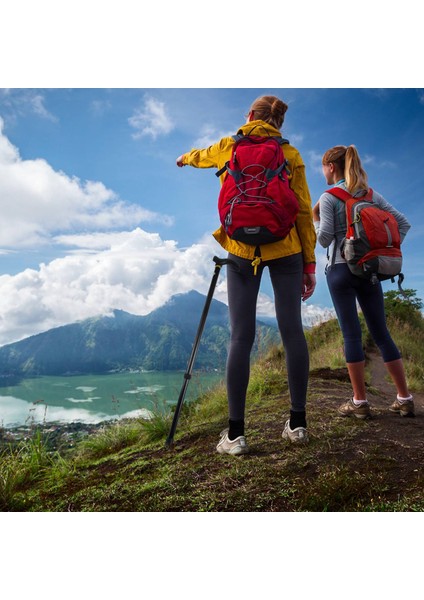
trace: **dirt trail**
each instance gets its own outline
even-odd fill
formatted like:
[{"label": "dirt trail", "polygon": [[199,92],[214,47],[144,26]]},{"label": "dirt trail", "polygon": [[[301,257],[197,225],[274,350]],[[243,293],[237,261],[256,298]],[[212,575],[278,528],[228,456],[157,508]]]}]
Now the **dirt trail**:
[{"label": "dirt trail", "polygon": [[393,483],[396,479],[397,488],[405,481],[416,480],[418,485],[423,476],[424,440],[424,393],[413,393],[416,414],[415,418],[402,418],[398,414],[390,412],[388,408],[396,397],[395,388],[387,377],[387,372],[379,354],[371,353],[369,364],[371,375],[371,388],[368,394],[368,399],[371,405],[374,418],[370,420],[370,424],[357,441],[366,445],[378,443],[382,457],[392,457],[396,459],[396,467],[393,471]]},{"label": "dirt trail", "polygon": [[[372,395],[372,403],[375,408],[385,410],[396,398],[396,391],[389,377],[381,356],[375,352],[369,355],[369,365],[371,376],[371,386],[379,391],[379,395]],[[424,394],[413,392],[414,401],[417,419],[421,420],[424,416]],[[406,420],[410,419],[402,419]]]}]

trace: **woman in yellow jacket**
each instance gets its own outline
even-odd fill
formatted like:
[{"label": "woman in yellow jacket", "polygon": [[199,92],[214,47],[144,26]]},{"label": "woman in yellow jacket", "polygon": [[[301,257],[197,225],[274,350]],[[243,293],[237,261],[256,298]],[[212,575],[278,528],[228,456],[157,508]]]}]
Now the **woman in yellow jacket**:
[{"label": "woman in yellow jacket", "polygon": [[[257,297],[264,268],[268,266],[274,292],[277,321],[285,350],[291,404],[290,419],[286,421],[282,437],[296,443],[305,443],[308,439],[306,427],[306,400],[309,366],[309,357],[301,319],[301,300],[307,300],[315,289],[315,253],[316,235],[312,217],[311,200],[305,174],[305,168],[299,152],[287,142],[283,146],[284,157],[288,160],[290,186],[299,201],[299,211],[295,225],[283,240],[258,247],[230,239],[222,225],[213,235],[236,264],[227,266],[227,282],[231,335],[227,363],[227,387],[229,410],[229,428],[222,432],[217,448],[217,452],[235,455],[244,454],[249,451],[245,438],[244,425],[245,402],[250,370],[250,356],[255,337]],[[280,136],[287,105],[275,96],[262,96],[252,104],[246,123],[238,132],[247,135],[254,130],[254,135],[271,136]],[[233,137],[226,137],[206,149],[194,149],[178,157],[176,161],[178,167],[188,165],[200,168],[215,168],[220,170],[230,159],[234,142]],[[221,183],[226,175],[222,174]]]}]

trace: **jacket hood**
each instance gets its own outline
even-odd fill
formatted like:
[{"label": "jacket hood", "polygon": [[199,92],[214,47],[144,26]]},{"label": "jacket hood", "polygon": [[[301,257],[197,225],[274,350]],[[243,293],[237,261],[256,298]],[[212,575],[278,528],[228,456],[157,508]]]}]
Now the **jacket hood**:
[{"label": "jacket hood", "polygon": [[238,131],[246,135],[256,135],[263,136],[267,135],[276,136],[282,136],[281,131],[272,125],[261,120],[253,120],[246,124],[241,127]]}]

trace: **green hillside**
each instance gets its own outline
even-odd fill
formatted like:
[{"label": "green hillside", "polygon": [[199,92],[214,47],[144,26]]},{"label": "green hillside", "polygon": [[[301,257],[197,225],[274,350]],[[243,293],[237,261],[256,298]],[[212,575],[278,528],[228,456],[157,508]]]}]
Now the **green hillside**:
[{"label": "green hillside", "polygon": [[[48,331],[0,348],[0,373],[2,378],[94,373],[98,374],[131,369],[156,370],[180,370],[186,367],[205,302],[205,297],[195,291],[174,296],[162,307],[145,316],[132,315],[123,311],[115,310],[112,316],[92,318],[76,323],[52,329]],[[221,349],[226,348],[229,338],[228,309],[224,303],[213,300],[209,312],[196,360],[196,369],[222,369],[225,365],[225,354]],[[255,350],[276,342],[278,335],[277,328],[258,322],[258,336]]]},{"label": "green hillside", "polygon": [[164,444],[171,416],[156,416],[150,421],[134,420],[105,426],[87,437],[71,436],[69,430],[45,433],[41,428],[19,443],[8,441],[8,433],[3,431],[3,455],[0,464],[0,505],[3,511],[299,511],[424,511],[424,474],[422,462],[424,446],[424,367],[422,360],[424,326],[420,303],[411,294],[408,299],[386,296],[389,321],[393,336],[401,348],[416,406],[416,419],[403,419],[387,410],[394,394],[384,375],[384,367],[367,335],[364,339],[368,362],[368,395],[374,418],[364,421],[345,419],[337,416],[336,407],[351,394],[343,359],[339,329],[335,320],[322,324],[307,332],[312,365],[308,403],[308,426],[311,438],[309,445],[297,447],[289,445],[281,439],[282,427],[290,409],[282,349],[278,347],[262,355],[253,367],[247,405],[246,426],[251,454],[241,457],[220,456],[214,451],[218,437],[227,420],[225,389],[219,388],[184,409],[172,449],[165,449]]}]

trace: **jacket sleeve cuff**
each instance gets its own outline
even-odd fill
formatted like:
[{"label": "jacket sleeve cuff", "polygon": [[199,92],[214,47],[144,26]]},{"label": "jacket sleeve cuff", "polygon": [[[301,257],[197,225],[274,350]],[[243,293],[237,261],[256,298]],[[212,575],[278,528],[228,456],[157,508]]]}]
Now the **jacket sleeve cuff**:
[{"label": "jacket sleeve cuff", "polygon": [[316,268],[316,263],[314,262],[312,263],[305,263],[303,269],[303,273],[306,274],[315,274]]}]

